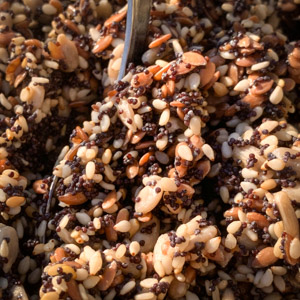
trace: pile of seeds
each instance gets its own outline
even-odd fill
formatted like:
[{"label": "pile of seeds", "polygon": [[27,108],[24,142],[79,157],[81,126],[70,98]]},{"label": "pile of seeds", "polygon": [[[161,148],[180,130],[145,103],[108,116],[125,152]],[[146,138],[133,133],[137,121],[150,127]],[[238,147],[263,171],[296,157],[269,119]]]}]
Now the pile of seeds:
[{"label": "pile of seeds", "polygon": [[[247,0],[225,1],[153,1],[147,39],[148,47],[140,59],[141,65],[130,64],[122,81],[117,81],[124,47],[127,6],[123,0],[33,1],[3,1],[0,5],[0,140],[0,299],[84,300],[117,299],[151,300],[158,299],[296,299],[300,298],[300,242],[299,238],[300,200],[300,146],[299,121],[300,47],[299,34],[294,29],[299,21],[299,1]],[[57,177],[53,199],[49,199],[49,187]]]}]

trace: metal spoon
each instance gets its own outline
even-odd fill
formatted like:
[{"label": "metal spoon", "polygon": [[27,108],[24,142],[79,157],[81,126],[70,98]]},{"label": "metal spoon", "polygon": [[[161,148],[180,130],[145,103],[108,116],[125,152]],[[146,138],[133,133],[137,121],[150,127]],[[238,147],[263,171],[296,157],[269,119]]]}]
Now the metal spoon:
[{"label": "metal spoon", "polygon": [[[137,63],[140,59],[146,45],[145,41],[147,36],[148,27],[152,2],[151,0],[128,0],[128,7],[126,21],[126,26],[125,39],[124,50],[122,58],[121,65],[118,77],[118,81],[122,80],[126,72],[126,68],[130,62]],[[50,186],[47,202],[46,211],[47,215],[50,211],[51,203],[58,177],[54,176],[53,180]],[[59,158],[56,162],[54,167],[58,164],[61,159]]]},{"label": "metal spoon", "polygon": [[145,46],[146,36],[147,38],[148,27],[152,2],[151,0],[128,0],[128,6],[126,23],[125,42],[120,71],[119,70],[118,80],[120,80],[124,77],[128,63],[131,62],[135,63],[139,62]]}]

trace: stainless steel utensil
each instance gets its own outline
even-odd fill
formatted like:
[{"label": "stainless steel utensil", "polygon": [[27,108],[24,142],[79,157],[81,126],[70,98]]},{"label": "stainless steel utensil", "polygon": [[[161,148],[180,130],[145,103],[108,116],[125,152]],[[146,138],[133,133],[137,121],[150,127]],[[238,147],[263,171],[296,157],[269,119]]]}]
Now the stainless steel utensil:
[{"label": "stainless steel utensil", "polygon": [[[127,12],[126,23],[125,42],[120,71],[119,70],[118,81],[123,79],[126,72],[127,67],[129,62],[137,63],[140,59],[145,47],[151,8],[152,2],[151,0],[128,0],[128,7]],[[50,186],[47,203],[46,209],[46,213],[50,212],[51,203],[55,188],[58,180],[58,176],[54,176],[53,180]],[[54,165],[56,166],[61,159],[60,156]]]},{"label": "stainless steel utensil", "polygon": [[149,21],[152,2],[151,0],[128,0],[128,6],[126,23],[125,42],[120,71],[119,72],[118,80],[120,80],[124,77],[128,63],[131,62],[138,62],[142,54],[145,47],[145,43],[147,35],[148,29],[148,25]]}]

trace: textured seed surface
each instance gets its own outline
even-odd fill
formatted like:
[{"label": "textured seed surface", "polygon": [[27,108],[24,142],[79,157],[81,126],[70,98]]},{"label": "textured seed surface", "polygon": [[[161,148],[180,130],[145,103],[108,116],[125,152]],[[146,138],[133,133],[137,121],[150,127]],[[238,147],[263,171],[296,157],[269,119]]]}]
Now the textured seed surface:
[{"label": "textured seed surface", "polygon": [[138,195],[138,202],[135,203],[135,211],[137,212],[144,213],[144,214],[149,212],[153,209],[154,209],[161,199],[163,193],[161,188],[159,186],[155,187],[151,187],[147,186],[142,189]]},{"label": "textured seed surface", "polygon": [[[300,149],[299,120],[300,44],[296,40],[300,0],[278,1],[184,1],[153,1],[144,43],[138,46],[139,54],[126,67],[125,75],[120,81],[118,75],[128,49],[124,49],[129,29],[126,16],[131,4],[124,1],[96,1],[25,0],[0,2],[0,104],[1,108],[0,153],[0,299],[40,299],[107,300],[123,298],[139,300],[166,299],[232,299],[239,298],[298,299],[300,246],[299,238],[300,200]],[[54,188],[51,198],[49,190]]]},{"label": "textured seed surface", "polygon": [[196,52],[185,52],[182,57],[183,62],[187,64],[189,63],[190,64],[196,66],[204,66],[208,63],[207,62],[204,57],[200,54]]}]

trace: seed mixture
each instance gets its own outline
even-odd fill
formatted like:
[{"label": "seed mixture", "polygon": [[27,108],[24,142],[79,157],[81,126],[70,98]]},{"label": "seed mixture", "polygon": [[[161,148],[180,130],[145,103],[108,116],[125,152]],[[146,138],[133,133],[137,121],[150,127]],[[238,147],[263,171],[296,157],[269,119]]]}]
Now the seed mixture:
[{"label": "seed mixture", "polygon": [[[140,65],[129,64],[124,79],[117,81],[124,48],[127,6],[124,0],[91,0],[17,0],[0,2],[0,267],[0,299],[44,300],[177,299],[181,300],[214,299],[300,299],[300,135],[299,130],[300,36],[296,29],[299,24],[300,0],[255,0],[209,1],[181,0],[153,1],[145,51],[140,59]],[[49,189],[57,177],[53,199],[49,199]]]}]

